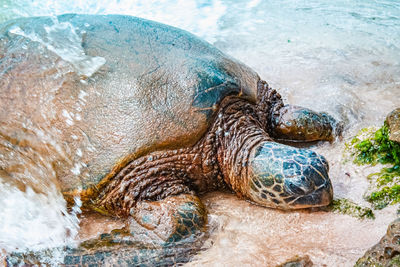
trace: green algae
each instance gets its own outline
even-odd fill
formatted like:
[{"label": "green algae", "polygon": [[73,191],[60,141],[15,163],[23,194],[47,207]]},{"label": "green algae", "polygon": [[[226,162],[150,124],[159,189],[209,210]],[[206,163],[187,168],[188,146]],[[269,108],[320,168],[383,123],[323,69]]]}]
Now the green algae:
[{"label": "green algae", "polygon": [[363,207],[347,199],[334,199],[330,205],[328,207],[329,210],[335,212],[352,216],[361,219],[375,219],[375,216],[371,208]]},{"label": "green algae", "polygon": [[388,266],[400,266],[400,255],[398,255],[396,256],[389,261]]},{"label": "green algae", "polygon": [[382,127],[374,132],[369,128],[362,129],[351,141],[350,143],[346,144],[346,148],[350,150],[356,164],[360,165],[369,164],[369,165],[384,164],[388,165],[388,167],[383,167],[379,172],[370,174],[368,177],[371,183],[371,191],[364,197],[372,204],[375,209],[381,209],[392,204],[400,203],[400,144],[396,142],[389,140],[389,131],[388,127],[385,123]]},{"label": "green algae", "polygon": [[363,258],[365,257],[359,259],[354,266],[355,267],[396,267],[400,266],[400,255],[397,255],[390,259],[382,259],[382,260],[374,258],[375,257],[370,256],[366,258]]},{"label": "green algae", "polygon": [[[400,164],[400,144],[396,142],[389,140],[389,132],[388,127],[385,123],[385,125],[379,129],[374,133],[365,139],[360,139],[360,133],[352,139],[351,144],[356,150],[355,157],[356,155],[354,162],[358,164],[369,164],[376,165],[377,163],[386,164],[391,164],[399,166]],[[365,128],[360,132],[363,133],[368,132],[369,128]]]}]

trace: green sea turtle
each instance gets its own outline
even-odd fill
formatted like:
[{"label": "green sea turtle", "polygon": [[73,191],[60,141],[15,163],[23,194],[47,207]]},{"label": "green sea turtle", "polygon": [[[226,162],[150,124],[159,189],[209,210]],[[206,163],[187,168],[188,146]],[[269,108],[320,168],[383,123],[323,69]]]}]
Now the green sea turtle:
[{"label": "green sea turtle", "polygon": [[[300,141],[333,140],[339,128],[332,116],[296,106],[284,105],[281,96],[248,67],[226,55],[206,42],[183,30],[135,17],[114,15],[104,16],[66,14],[56,17],[23,18],[7,22],[0,26],[0,159],[0,176],[3,181],[24,189],[28,185],[38,192],[43,192],[43,180],[55,180],[70,205],[80,196],[83,209],[93,209],[107,215],[129,218],[127,227],[85,242],[78,249],[68,250],[65,265],[103,264],[113,262],[135,265],[154,254],[149,247],[164,249],[164,260],[158,259],[159,265],[188,260],[173,253],[176,244],[202,231],[206,224],[206,210],[196,194],[228,187],[240,197],[263,206],[287,210],[323,206],[331,203],[333,192],[328,173],[328,164],[324,157],[310,150],[293,147],[276,142],[277,139]],[[31,257],[25,256],[25,262],[36,262]],[[13,263],[13,257],[9,257],[8,262]]]}]

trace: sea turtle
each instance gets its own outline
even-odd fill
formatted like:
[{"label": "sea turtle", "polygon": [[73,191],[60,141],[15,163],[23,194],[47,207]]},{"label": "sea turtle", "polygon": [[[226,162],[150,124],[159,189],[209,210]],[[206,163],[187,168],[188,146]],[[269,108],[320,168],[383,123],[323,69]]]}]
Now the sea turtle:
[{"label": "sea turtle", "polygon": [[[228,56],[206,42],[183,30],[136,17],[116,15],[83,15],[68,14],[55,17],[20,18],[0,25],[0,153],[0,176],[3,181],[25,189],[27,185],[44,194],[43,181],[55,179],[64,196],[71,205],[80,197],[83,209],[92,209],[108,215],[128,218],[129,226],[86,242],[65,257],[65,264],[74,265],[105,262],[117,258],[131,264],[140,262],[138,255],[124,250],[137,244],[135,237],[157,246],[167,247],[191,236],[204,228],[206,223],[206,210],[196,194],[227,187],[241,197],[263,206],[287,210],[323,206],[331,203],[333,192],[328,173],[328,164],[324,157],[310,150],[293,147],[275,141],[279,139],[299,141],[332,140],[339,128],[332,116],[296,106],[284,105],[280,95],[247,66]],[[169,260],[186,260],[169,253]],[[123,253],[109,249],[117,244]],[[148,256],[150,250],[142,249],[139,254]]]}]

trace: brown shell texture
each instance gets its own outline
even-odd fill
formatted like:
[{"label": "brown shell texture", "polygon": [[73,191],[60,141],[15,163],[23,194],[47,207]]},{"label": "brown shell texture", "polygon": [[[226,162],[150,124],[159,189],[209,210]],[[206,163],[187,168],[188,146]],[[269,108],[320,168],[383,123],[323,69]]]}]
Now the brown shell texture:
[{"label": "brown shell texture", "polygon": [[190,146],[202,137],[212,122],[220,101],[227,95],[239,95],[255,102],[258,75],[248,67],[224,54],[209,44],[186,31],[154,22],[127,16],[62,15],[54,18],[44,17],[19,19],[0,25],[0,155],[0,176],[8,182],[21,187],[31,185],[34,190],[41,191],[41,183],[56,180],[63,192],[90,188],[105,177],[117,172],[128,162],[151,151]]}]

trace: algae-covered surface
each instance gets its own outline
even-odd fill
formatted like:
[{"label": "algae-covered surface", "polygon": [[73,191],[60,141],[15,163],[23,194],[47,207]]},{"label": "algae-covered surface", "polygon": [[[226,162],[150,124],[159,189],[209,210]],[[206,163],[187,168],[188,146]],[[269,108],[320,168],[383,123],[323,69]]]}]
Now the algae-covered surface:
[{"label": "algae-covered surface", "polygon": [[375,219],[375,217],[374,213],[372,209],[368,207],[364,207],[359,205],[348,199],[342,198],[340,199],[334,199],[330,206],[329,206],[327,210],[334,212],[335,212],[352,216],[361,219]]},{"label": "algae-covered surface", "polygon": [[[378,167],[377,171],[370,173],[367,177],[370,183],[368,190],[364,195],[365,199],[370,202],[374,209],[379,210],[391,205],[400,203],[400,144],[393,137],[393,131],[398,131],[397,127],[392,126],[389,117],[397,111],[393,111],[388,117],[382,127],[378,129],[370,128],[363,128],[350,142],[346,144],[346,148],[353,158],[353,162],[358,165],[370,165]],[[356,263],[356,267],[373,266],[400,266],[399,247],[399,236],[398,219],[389,225],[386,235],[375,245],[368,250]]]},{"label": "algae-covered surface", "polygon": [[389,132],[387,124],[376,130],[372,128],[364,128],[347,144],[347,148],[354,158],[354,163],[361,165],[367,164],[372,165],[382,164],[382,168],[378,172],[372,173],[367,177],[370,181],[371,185],[364,197],[372,204],[375,209],[381,209],[391,204],[395,204],[400,202],[400,144],[396,142],[389,140]]}]

